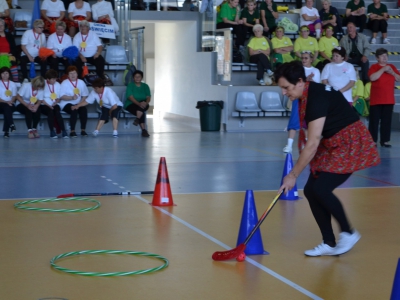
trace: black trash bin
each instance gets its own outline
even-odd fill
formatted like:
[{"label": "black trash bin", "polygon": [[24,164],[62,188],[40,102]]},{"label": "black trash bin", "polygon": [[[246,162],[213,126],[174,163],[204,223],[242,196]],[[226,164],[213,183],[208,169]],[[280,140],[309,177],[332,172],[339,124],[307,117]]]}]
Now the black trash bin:
[{"label": "black trash bin", "polygon": [[200,119],[201,131],[219,131],[221,122],[221,111],[223,108],[223,101],[198,101],[196,108],[199,109],[200,115]]}]

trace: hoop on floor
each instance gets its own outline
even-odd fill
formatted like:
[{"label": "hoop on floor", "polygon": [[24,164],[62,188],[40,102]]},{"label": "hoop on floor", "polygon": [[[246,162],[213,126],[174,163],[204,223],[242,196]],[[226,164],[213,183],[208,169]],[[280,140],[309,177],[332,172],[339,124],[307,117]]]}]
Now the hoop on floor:
[{"label": "hoop on floor", "polygon": [[[169,265],[169,261],[164,257],[157,254],[150,253],[146,252],[142,252],[121,250],[81,250],[83,251],[78,251],[61,254],[52,258],[50,262],[51,266],[56,269],[63,272],[79,275],[88,276],[106,277],[119,276],[137,275],[155,272],[161,270],[165,268]],[[153,268],[133,271],[119,272],[88,272],[73,270],[67,268],[61,267],[55,264],[56,261],[62,258],[80,255],[84,254],[119,254],[134,255],[152,257],[160,260],[164,262],[164,264],[160,266]]]},{"label": "hoop on floor", "polygon": [[[100,207],[101,205],[102,204],[98,201],[93,199],[87,198],[75,197],[72,197],[68,198],[52,198],[32,200],[25,201],[14,203],[14,207],[18,209],[31,210],[39,211],[54,212],[63,212],[67,213],[74,212],[84,212],[94,210]],[[57,202],[59,201],[82,201],[95,203],[95,205],[91,207],[84,208],[68,209],[64,209],[44,208],[40,208],[36,207],[26,206],[26,204],[44,203],[51,202]]]}]

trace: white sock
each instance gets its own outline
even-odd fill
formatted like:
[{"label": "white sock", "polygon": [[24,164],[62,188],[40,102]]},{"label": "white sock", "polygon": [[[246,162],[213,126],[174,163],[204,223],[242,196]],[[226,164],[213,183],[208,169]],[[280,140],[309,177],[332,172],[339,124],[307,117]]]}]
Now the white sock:
[{"label": "white sock", "polygon": [[317,38],[319,38],[321,33],[321,29],[316,29],[316,34]]},{"label": "white sock", "polygon": [[288,144],[287,142],[288,147],[292,148],[293,143],[294,139],[290,138],[288,138]]}]

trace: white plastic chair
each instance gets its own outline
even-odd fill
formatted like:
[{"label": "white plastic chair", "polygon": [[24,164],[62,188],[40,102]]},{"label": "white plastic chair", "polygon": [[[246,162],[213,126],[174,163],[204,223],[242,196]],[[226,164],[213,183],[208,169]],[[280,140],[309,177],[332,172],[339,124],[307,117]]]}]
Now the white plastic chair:
[{"label": "white plastic chair", "polygon": [[105,59],[108,64],[129,64],[126,53],[125,48],[122,46],[116,45],[112,45],[107,47],[106,51],[106,55]]},{"label": "white plastic chair", "polygon": [[262,110],[265,111],[287,111],[283,108],[279,93],[277,92],[269,91],[265,91],[267,92],[262,92],[261,97],[261,101],[260,105]]},{"label": "white plastic chair", "polygon": [[16,29],[29,29],[31,28],[32,20],[32,14],[31,12],[23,11],[18,11],[14,13],[13,21],[15,24],[15,21],[27,21],[27,27],[21,28],[16,27]]},{"label": "white plastic chair", "polygon": [[243,112],[261,112],[261,110],[258,105],[255,94],[252,92],[238,92],[236,99],[236,105],[235,109],[238,111]]}]

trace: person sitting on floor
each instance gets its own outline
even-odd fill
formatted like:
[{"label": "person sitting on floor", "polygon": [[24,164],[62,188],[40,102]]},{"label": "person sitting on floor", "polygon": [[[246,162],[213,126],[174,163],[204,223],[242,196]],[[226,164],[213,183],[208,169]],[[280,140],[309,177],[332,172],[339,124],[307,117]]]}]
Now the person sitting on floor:
[{"label": "person sitting on floor", "polygon": [[109,87],[105,87],[105,83],[103,79],[99,78],[94,80],[92,85],[93,89],[87,98],[83,100],[79,103],[71,108],[75,110],[83,106],[90,104],[92,104],[96,101],[99,105],[101,110],[101,115],[95,130],[92,132],[93,136],[98,136],[100,130],[105,123],[111,118],[112,119],[113,133],[113,137],[116,138],[118,137],[118,118],[123,104],[113,90]]}]

